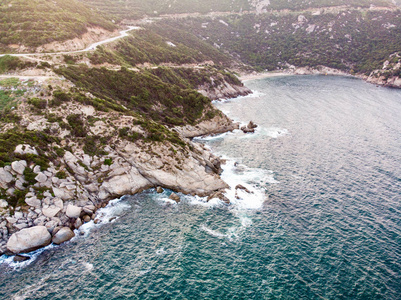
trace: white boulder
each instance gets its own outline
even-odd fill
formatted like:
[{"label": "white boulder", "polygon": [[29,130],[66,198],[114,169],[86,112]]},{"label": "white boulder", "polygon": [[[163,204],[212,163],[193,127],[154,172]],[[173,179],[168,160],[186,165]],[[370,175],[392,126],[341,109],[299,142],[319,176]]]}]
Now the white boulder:
[{"label": "white boulder", "polygon": [[82,208],[77,206],[75,206],[70,204],[70,205],[67,206],[66,215],[70,218],[79,218],[80,214],[81,214]]},{"label": "white boulder", "polygon": [[24,171],[27,166],[27,162],[24,160],[20,160],[22,161],[16,161],[12,162],[11,166],[14,171],[19,174],[22,175]]},{"label": "white boulder", "polygon": [[7,171],[3,168],[0,168],[0,182],[9,183],[12,181],[13,181],[13,177],[12,174]]},{"label": "white boulder", "polygon": [[35,227],[27,228],[23,229],[13,234],[10,238],[7,243],[7,249],[15,254],[22,253],[27,253],[46,246],[51,243],[51,236],[46,227],[44,226],[33,226]]},{"label": "white boulder", "polygon": [[42,209],[43,216],[44,215],[48,217],[51,218],[57,215],[57,213],[61,211],[61,208],[54,205],[52,205],[50,206]]},{"label": "white boulder", "polygon": [[64,242],[69,240],[75,236],[74,232],[68,227],[63,227],[54,235],[52,241],[53,243],[58,245]]}]

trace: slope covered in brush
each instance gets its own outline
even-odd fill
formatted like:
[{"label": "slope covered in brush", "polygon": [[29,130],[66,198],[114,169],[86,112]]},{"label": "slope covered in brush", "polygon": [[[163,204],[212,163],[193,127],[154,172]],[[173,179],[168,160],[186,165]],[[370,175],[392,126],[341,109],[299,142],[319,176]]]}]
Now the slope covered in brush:
[{"label": "slope covered in brush", "polygon": [[0,51],[5,52],[10,50],[10,45],[23,45],[29,47],[35,47],[55,41],[63,41],[77,37],[87,32],[87,28],[96,26],[101,27],[107,30],[114,30],[115,26],[98,12],[75,0],[32,0],[28,1],[22,0],[6,0],[0,2]]}]

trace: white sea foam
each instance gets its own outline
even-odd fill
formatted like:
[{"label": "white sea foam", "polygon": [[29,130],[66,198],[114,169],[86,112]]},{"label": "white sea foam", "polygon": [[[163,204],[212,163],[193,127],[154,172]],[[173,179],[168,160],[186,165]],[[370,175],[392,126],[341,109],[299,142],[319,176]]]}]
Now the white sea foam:
[{"label": "white sea foam", "polygon": [[99,209],[96,213],[96,218],[99,222],[96,225],[93,220],[89,222],[82,225],[79,229],[75,230],[76,235],[74,239],[78,238],[83,235],[85,238],[89,234],[92,229],[100,226],[104,224],[115,222],[121,215],[131,207],[128,203],[122,201],[124,197],[112,200],[111,200],[106,207]]},{"label": "white sea foam", "polygon": [[30,257],[30,259],[26,261],[20,262],[14,262],[13,260],[14,256],[8,256],[4,255],[0,257],[0,264],[6,264],[10,267],[15,270],[19,270],[24,268],[31,264],[32,263],[45,251],[59,246],[52,244],[50,244],[50,245],[32,252],[22,254],[25,256]]},{"label": "white sea foam", "polygon": [[234,101],[241,100],[247,98],[261,98],[259,97],[266,95],[260,91],[254,90],[249,94],[244,96],[240,96],[232,98],[226,99],[221,99],[212,101],[213,104],[225,103]]},{"label": "white sea foam", "polygon": [[235,162],[235,160],[226,158],[226,163],[223,167],[223,172],[221,176],[224,181],[227,182],[230,187],[226,192],[226,196],[237,209],[258,209],[262,207],[263,203],[268,197],[266,190],[267,184],[275,184],[279,182],[274,179],[274,175],[272,171],[255,168],[249,168],[244,165]]}]

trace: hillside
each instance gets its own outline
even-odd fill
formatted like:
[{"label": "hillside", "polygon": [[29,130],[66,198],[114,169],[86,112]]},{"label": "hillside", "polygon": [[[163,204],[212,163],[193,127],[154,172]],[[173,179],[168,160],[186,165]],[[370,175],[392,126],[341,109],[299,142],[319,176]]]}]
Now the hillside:
[{"label": "hillside", "polygon": [[287,1],[277,0],[224,0],[214,1],[208,0],[204,1],[188,0],[177,1],[173,0],[154,0],[150,1],[128,0],[123,1],[117,0],[89,0],[87,1],[81,0],[82,2],[97,8],[101,11],[106,12],[117,20],[128,19],[135,19],[143,17],[144,15],[155,16],[166,14],[179,14],[198,13],[205,14],[213,12],[227,12],[238,13],[247,11],[260,12],[275,10],[297,10],[311,8],[340,6],[355,7],[370,7],[371,5],[380,6],[392,6],[392,2],[388,0],[291,0]]},{"label": "hillside", "polygon": [[79,37],[88,31],[88,27],[99,27],[105,30],[112,31],[116,28],[114,24],[103,16],[98,12],[74,0],[53,1],[51,0],[34,0],[30,1],[16,0],[6,0],[0,2],[0,52],[11,52],[23,46],[32,51],[39,46],[53,42],[60,42]]},{"label": "hillside", "polygon": [[269,70],[285,69],[292,65],[298,67],[316,67],[321,65],[353,73],[360,73],[368,75],[376,69],[381,69],[383,64],[393,54],[401,50],[401,12],[395,9],[383,10],[368,10],[345,9],[325,12],[267,13],[258,15],[252,14],[240,16],[236,15],[216,18],[194,18],[176,21],[172,20],[164,20],[165,26],[178,27],[194,34],[224,52],[229,52],[234,59],[238,59],[260,71]]}]

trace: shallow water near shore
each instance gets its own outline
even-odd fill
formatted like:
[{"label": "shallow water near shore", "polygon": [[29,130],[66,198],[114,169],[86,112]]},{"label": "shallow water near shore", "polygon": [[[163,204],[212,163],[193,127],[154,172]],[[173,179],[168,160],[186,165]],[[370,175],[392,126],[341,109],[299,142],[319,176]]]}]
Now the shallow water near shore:
[{"label": "shallow water near shore", "polygon": [[246,135],[238,131],[200,140],[228,160],[222,177],[233,186],[241,184],[252,193],[232,190],[228,194],[234,204],[228,206],[218,201],[206,203],[200,198],[185,196],[178,205],[167,200],[169,191],[158,195],[152,190],[114,202],[106,219],[117,218],[100,226],[87,225],[86,234],[58,247],[46,249],[30,264],[20,268],[0,263],[0,299],[276,299],[401,299],[401,91],[376,87],[360,80],[346,77],[315,76],[294,77],[290,76],[247,81],[247,86],[256,91],[255,95],[217,103],[217,107],[236,120],[244,122],[252,120],[259,125],[255,134]]}]

